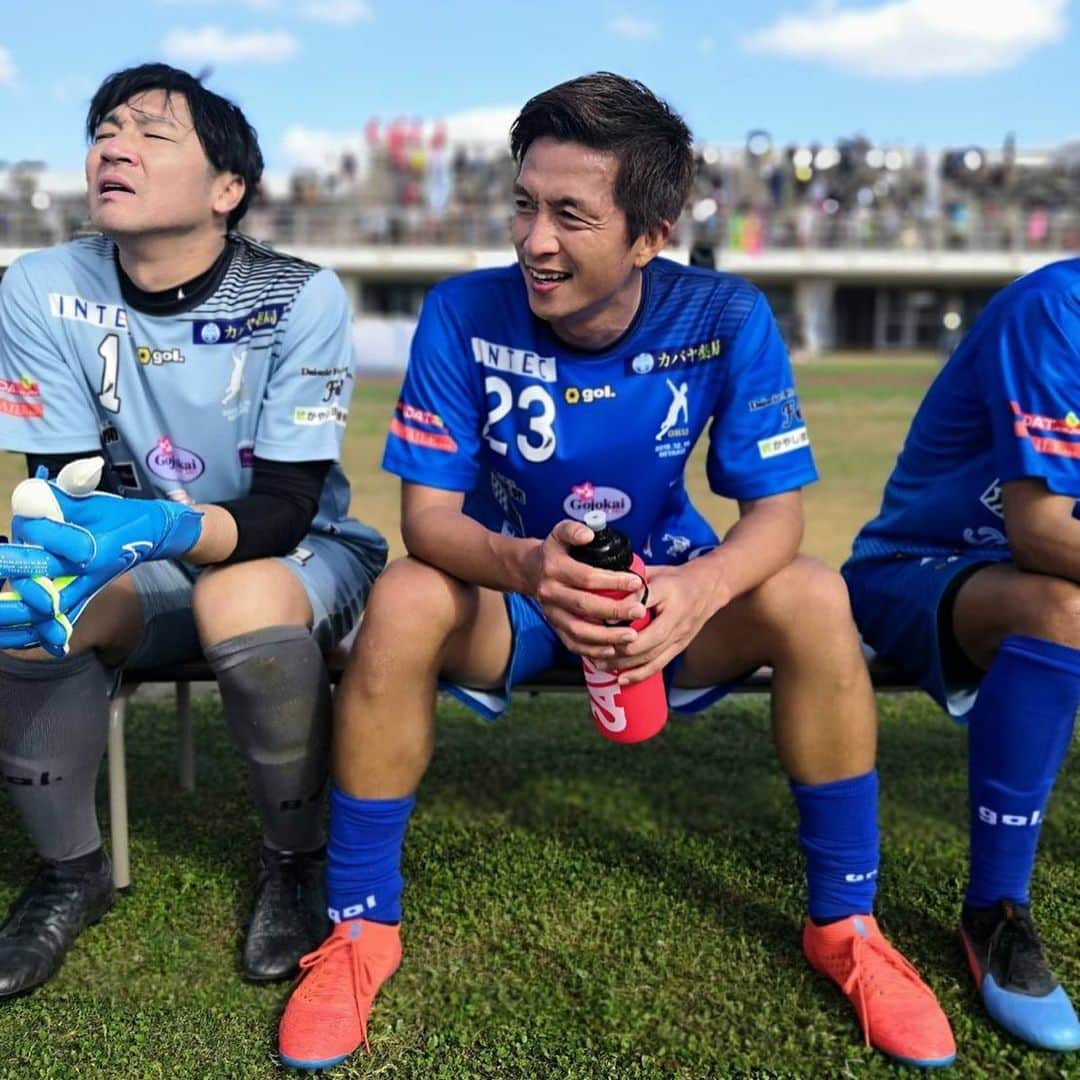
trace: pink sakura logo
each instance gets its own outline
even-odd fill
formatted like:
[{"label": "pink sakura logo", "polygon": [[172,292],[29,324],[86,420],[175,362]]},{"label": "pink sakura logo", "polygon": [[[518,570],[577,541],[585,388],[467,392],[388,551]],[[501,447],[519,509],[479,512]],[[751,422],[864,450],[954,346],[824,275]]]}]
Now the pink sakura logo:
[{"label": "pink sakura logo", "polygon": [[586,481],[579,485],[572,485],[572,491],[573,495],[582,500],[590,500],[594,498],[595,492],[595,488],[590,482]]},{"label": "pink sakura logo", "polygon": [[173,446],[171,440],[168,436],[163,436],[157,439],[156,446],[159,452],[163,454],[171,454],[173,451]]}]

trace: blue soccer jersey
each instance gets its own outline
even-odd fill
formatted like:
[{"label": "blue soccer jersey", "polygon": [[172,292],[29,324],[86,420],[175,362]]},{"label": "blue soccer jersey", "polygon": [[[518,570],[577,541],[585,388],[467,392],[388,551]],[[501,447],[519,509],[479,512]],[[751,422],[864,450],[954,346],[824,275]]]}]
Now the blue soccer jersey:
[{"label": "blue soccer jersey", "polygon": [[688,455],[709,424],[708,480],[714,492],[733,499],[751,500],[797,489],[817,478],[787,354],[766,301],[754,287],[736,277],[656,259],[644,268],[642,300],[633,323],[613,345],[596,352],[577,350],[560,341],[529,309],[525,285],[517,266],[475,272],[440,283],[426,297],[383,459],[383,467],[412,483],[466,493],[465,512],[490,529],[514,536],[545,537],[561,518],[581,519],[597,507],[653,562],[680,562],[718,541],[713,530],[689,501],[684,478]]},{"label": "blue soccer jersey", "polygon": [[[212,504],[245,496],[250,490],[253,456],[282,462],[338,460],[355,375],[349,305],[336,275],[233,234],[210,292],[190,304],[180,298],[167,315],[147,313],[123,298],[112,242],[103,237],[86,238],[18,258],[0,282],[0,448],[31,453],[64,454],[103,448],[120,494]],[[328,475],[313,529],[381,542],[375,533],[347,517],[350,495],[347,479],[336,463]]]},{"label": "blue soccer jersey", "polygon": [[918,411],[885,492],[880,514],[864,527],[854,543],[853,560],[903,553],[918,556],[973,554],[992,562],[1011,559],[1004,524],[1002,484],[1025,478],[1042,479],[1051,492],[1080,499],[1080,258],[1049,265],[1013,283],[994,298],[933,383]]}]

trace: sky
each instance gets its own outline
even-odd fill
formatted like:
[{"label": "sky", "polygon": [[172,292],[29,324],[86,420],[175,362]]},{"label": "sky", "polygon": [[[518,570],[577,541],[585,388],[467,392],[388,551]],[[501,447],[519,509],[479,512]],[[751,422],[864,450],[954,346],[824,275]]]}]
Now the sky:
[{"label": "sky", "polygon": [[546,0],[541,5],[498,0],[203,0],[0,0],[0,162],[42,160],[53,173],[76,173],[86,152],[82,126],[88,100],[102,78],[121,67],[161,59],[195,72],[210,68],[207,85],[237,101],[258,130],[269,172],[284,174],[300,166],[318,166],[361,140],[366,122],[406,116],[447,122],[451,136],[501,140],[517,109],[529,96],[567,78],[595,70],[610,70],[641,79],[682,113],[701,142],[738,146],[752,129],[765,129],[778,144],[823,142],[861,133],[880,145],[998,147],[1010,131],[1021,148],[1044,148],[1080,138],[1080,0]]}]

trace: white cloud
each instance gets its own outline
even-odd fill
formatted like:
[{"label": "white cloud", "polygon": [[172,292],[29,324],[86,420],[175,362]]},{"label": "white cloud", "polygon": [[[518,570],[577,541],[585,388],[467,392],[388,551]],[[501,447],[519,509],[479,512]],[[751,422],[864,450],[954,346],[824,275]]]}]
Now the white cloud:
[{"label": "white cloud", "polygon": [[366,0],[307,0],[298,7],[298,12],[302,17],[314,21],[342,26],[352,25],[359,22],[373,21],[374,16],[371,4]]},{"label": "white cloud", "polygon": [[194,30],[173,30],[163,40],[164,53],[172,60],[190,63],[206,62],[213,63],[275,63],[290,60],[298,51],[297,41],[291,34],[281,31],[242,33],[230,33],[217,26],[207,26]]},{"label": "white cloud", "polygon": [[617,36],[634,41],[648,41],[659,37],[659,27],[654,21],[635,17],[630,15],[624,15],[612,19],[608,24],[608,29]]},{"label": "white cloud", "polygon": [[464,144],[507,150],[509,145],[509,130],[520,109],[514,106],[484,106],[449,115],[445,119],[448,141],[452,144]]},{"label": "white cloud", "polygon": [[0,46],[0,85],[13,85],[15,81],[16,73],[15,65],[10,53],[5,47]]},{"label": "white cloud", "polygon": [[771,25],[742,39],[747,50],[822,62],[857,74],[900,79],[917,79],[942,75],[978,75],[1013,67],[1038,47],[1056,42],[1066,34],[1064,0],[910,0],[896,0],[870,8],[842,9],[829,2],[808,14],[784,14]]},{"label": "white cloud", "polygon": [[311,169],[336,171],[345,152],[354,154],[362,170],[369,154],[366,138],[362,132],[333,132],[311,129],[296,125],[287,129],[282,139],[281,148],[284,156],[292,166]]}]

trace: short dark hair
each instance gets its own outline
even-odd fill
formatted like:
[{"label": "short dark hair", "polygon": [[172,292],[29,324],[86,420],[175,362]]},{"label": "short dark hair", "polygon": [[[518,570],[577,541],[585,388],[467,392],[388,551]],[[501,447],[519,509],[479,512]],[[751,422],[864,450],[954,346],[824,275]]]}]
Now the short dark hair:
[{"label": "short dark hair", "polygon": [[693,179],[692,134],[680,115],[641,82],[608,72],[597,72],[561,83],[531,98],[523,107],[510,129],[511,152],[519,169],[530,146],[536,139],[547,137],[613,153],[619,161],[613,190],[615,202],[626,214],[630,242],[666,221],[674,225],[683,209]]},{"label": "short dark hair", "polygon": [[261,177],[264,163],[256,132],[236,104],[204,87],[200,78],[162,63],[147,63],[116,72],[106,78],[95,93],[89,107],[86,123],[87,138],[92,141],[98,128],[108,114],[138,94],[151,90],[163,90],[167,98],[173,93],[182,94],[187,102],[195,132],[212,167],[219,172],[234,173],[243,179],[245,187],[241,200],[228,216],[227,227],[231,230],[243,217]]}]

